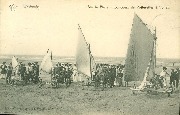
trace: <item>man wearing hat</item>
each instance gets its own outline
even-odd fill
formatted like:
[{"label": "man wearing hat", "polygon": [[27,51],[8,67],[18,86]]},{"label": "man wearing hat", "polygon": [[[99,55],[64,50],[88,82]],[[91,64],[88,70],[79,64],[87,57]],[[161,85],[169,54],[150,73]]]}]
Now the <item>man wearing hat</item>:
[{"label": "man wearing hat", "polygon": [[31,81],[33,79],[32,76],[33,68],[31,63],[28,63],[27,71],[28,81]]},{"label": "man wearing hat", "polygon": [[3,62],[3,63],[0,68],[1,68],[1,78],[5,79],[6,77],[6,71],[7,73],[6,68],[7,70],[6,62]]},{"label": "man wearing hat", "polygon": [[172,83],[175,87],[175,78],[176,74],[174,70],[174,68],[170,69],[173,71],[171,71],[170,80],[170,85],[172,85]]},{"label": "man wearing hat", "polygon": [[176,84],[176,88],[178,88],[180,75],[180,71],[179,68],[176,68],[175,77]]},{"label": "man wearing hat", "polygon": [[6,83],[6,84],[10,84],[11,82],[12,69],[12,66],[10,65],[8,65],[7,70]]},{"label": "man wearing hat", "polygon": [[25,64],[22,64],[21,67],[20,75],[22,80],[25,80],[25,75],[26,69]]}]

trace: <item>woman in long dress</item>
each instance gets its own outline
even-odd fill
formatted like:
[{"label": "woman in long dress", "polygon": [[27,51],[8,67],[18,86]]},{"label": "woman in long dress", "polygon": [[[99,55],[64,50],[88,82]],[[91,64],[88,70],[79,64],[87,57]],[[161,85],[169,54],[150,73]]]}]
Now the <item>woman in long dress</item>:
[{"label": "woman in long dress", "polygon": [[169,75],[166,70],[168,69],[165,67],[163,67],[163,69],[161,73],[160,72],[160,76],[163,80],[163,87],[166,87],[167,85],[167,75]]}]

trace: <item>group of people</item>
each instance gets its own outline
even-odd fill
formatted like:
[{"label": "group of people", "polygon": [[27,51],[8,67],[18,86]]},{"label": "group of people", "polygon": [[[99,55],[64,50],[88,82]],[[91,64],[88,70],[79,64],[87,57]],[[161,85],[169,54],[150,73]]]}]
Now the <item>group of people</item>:
[{"label": "group of people", "polygon": [[177,88],[178,88],[179,82],[180,72],[179,68],[175,68],[177,69],[172,69],[170,77],[170,85],[172,85]]},{"label": "group of people", "polygon": [[54,82],[57,87],[59,84],[60,83],[66,83],[66,85],[70,85],[71,81],[71,77],[73,73],[73,65],[69,63],[60,63],[58,62],[53,69],[52,73],[53,75],[52,81]]},{"label": "group of people", "polygon": [[97,64],[96,66],[96,70],[93,73],[93,79],[95,82],[95,87],[99,87],[101,83],[103,86],[103,88],[109,86],[111,88],[115,86],[116,85],[121,86],[123,85],[122,80],[123,82],[123,73],[124,65],[119,64],[119,65],[102,64],[101,64]]},{"label": "group of people", "polygon": [[[161,75],[157,75],[157,73],[150,81],[153,85],[154,86],[156,87],[154,88],[167,88],[168,86],[171,87],[178,88],[180,75],[180,71],[179,68],[173,69],[175,68],[170,69],[172,70],[170,75],[167,71],[167,68],[165,67],[164,66],[160,74]],[[168,84],[167,76],[171,77],[170,78],[169,82]]]},{"label": "group of people", "polygon": [[[13,84],[14,82],[15,81],[11,78],[18,78],[26,84],[31,82],[36,83],[40,82],[40,80],[39,76],[40,72],[38,62],[30,63],[27,64],[27,66],[21,62],[19,62],[18,66],[14,68],[12,67],[12,63],[11,63],[8,65],[6,65],[6,62],[2,62],[4,63],[0,66],[1,72],[1,76],[6,79],[6,83],[9,84]],[[123,85],[122,80],[123,82],[123,71],[124,65],[118,64],[120,65],[101,64],[97,64],[95,68],[96,69],[92,71],[92,75],[91,78],[87,78],[91,80],[89,81],[94,81],[95,85],[95,87],[99,87],[101,83],[103,86],[104,87],[108,87],[108,86],[112,88],[113,87],[116,85],[121,86]],[[52,74],[52,82],[56,83],[55,84],[55,85],[59,85],[59,83],[65,83],[69,85],[70,85],[71,81],[75,81],[74,82],[78,81],[82,81],[84,80],[78,73],[76,66],[76,64],[66,63],[59,63],[59,62],[53,67],[52,71],[51,76]]]},{"label": "group of people", "polygon": [[25,82],[23,83],[26,84],[30,82],[37,83],[40,81],[39,78],[39,67],[38,62],[30,63],[28,63],[28,66],[27,66],[21,62],[15,67],[12,66],[12,63],[11,63],[7,65],[6,62],[2,62],[4,63],[0,66],[1,72],[1,78],[2,78],[6,79],[6,83],[9,84],[13,85],[16,80],[20,80]]},{"label": "group of people", "polygon": [[79,81],[85,83],[82,85],[89,85],[94,82],[95,86],[96,87],[100,87],[101,83],[103,87],[107,87],[108,86],[112,88],[113,87],[116,85],[121,86],[123,85],[122,80],[123,82],[123,71],[124,65],[119,64],[119,65],[101,64],[97,64],[95,68],[95,69],[92,70],[92,76],[87,76],[78,72],[77,69],[76,64],[64,63],[58,63],[60,62],[56,63],[55,67],[53,67],[53,71],[52,73],[53,75],[52,80],[56,87],[57,85],[58,87],[59,83],[65,83],[68,85],[72,84],[71,83],[71,81],[75,82]]},{"label": "group of people", "polygon": [[[14,78],[18,78],[26,84],[30,83],[31,82],[36,84],[36,83],[40,82],[40,78],[39,76],[40,72],[38,62],[30,63],[29,62],[27,66],[21,62],[17,65],[19,66],[13,68],[11,62],[8,66],[5,61],[0,67],[1,71],[1,78],[2,78],[6,79],[6,83],[9,84],[14,84]],[[93,76],[86,78],[92,82],[93,80],[94,82],[94,86],[99,88],[102,84],[103,88],[110,86],[109,87],[111,88],[115,86],[115,85],[120,86],[118,87],[123,86],[123,71],[125,66],[120,64],[119,65],[105,64],[96,64],[96,68],[92,70],[92,75]],[[83,81],[82,78],[78,79],[79,75],[76,67],[76,64],[66,63],[60,63],[58,62],[53,68],[51,73],[52,77],[52,81],[54,82],[56,86],[60,83],[66,83],[66,85],[70,85],[72,80],[74,82],[79,81]],[[170,77],[170,82],[169,84],[174,86],[174,87],[178,88],[179,82],[180,71],[179,68],[173,69],[172,68],[171,74],[168,73],[166,67],[163,67],[163,69],[160,75],[155,75],[155,77],[150,80],[156,87],[157,83],[161,88],[163,88],[167,86],[167,75],[171,76]]]}]

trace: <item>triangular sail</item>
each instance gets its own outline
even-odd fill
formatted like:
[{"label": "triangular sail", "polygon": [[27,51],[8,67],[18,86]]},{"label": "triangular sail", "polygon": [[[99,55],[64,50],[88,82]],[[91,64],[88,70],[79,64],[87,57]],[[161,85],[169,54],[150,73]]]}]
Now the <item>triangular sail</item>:
[{"label": "triangular sail", "polygon": [[[14,55],[12,58],[12,63],[13,73],[16,77],[18,75],[19,69],[19,65],[16,57]],[[13,77],[13,79],[14,79],[14,78]]]},{"label": "triangular sail", "polygon": [[53,65],[52,62],[51,57],[52,59],[52,54],[49,50],[46,55],[44,57],[41,63],[40,68],[40,72],[41,70],[47,73],[51,73]]},{"label": "triangular sail", "polygon": [[90,46],[86,41],[81,29],[79,25],[78,32],[79,30],[78,40],[79,38],[77,46],[76,59],[76,64],[78,72],[83,74],[87,76],[87,77],[91,77],[91,71],[92,63],[94,63],[94,61],[90,51]]},{"label": "triangular sail", "polygon": [[12,65],[13,69],[17,68],[18,66],[18,62],[16,58],[15,57],[14,55],[12,58]]},{"label": "triangular sail", "polygon": [[[127,55],[125,63],[125,71],[124,76],[125,76],[124,80],[127,81],[143,81],[145,75],[147,71],[146,70],[150,71],[149,70],[153,69],[153,67],[154,66],[150,66],[148,70],[147,68],[150,62],[151,64],[149,65],[153,65],[154,64],[152,60],[154,59],[152,53],[153,55],[154,45],[154,41],[155,37],[154,35],[142,20],[135,14],[134,16],[132,28],[131,32],[130,39],[128,47]],[[148,72],[149,76],[151,73]]]}]

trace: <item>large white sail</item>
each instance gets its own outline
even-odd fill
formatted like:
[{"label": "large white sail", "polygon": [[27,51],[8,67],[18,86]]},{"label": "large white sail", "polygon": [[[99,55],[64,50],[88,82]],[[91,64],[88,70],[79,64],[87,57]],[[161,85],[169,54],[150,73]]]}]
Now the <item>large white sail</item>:
[{"label": "large white sail", "polygon": [[[153,69],[153,64],[155,63],[152,63],[154,58],[153,59],[154,42],[155,36],[141,19],[135,14],[134,16],[132,28],[131,32],[130,39],[128,47],[127,55],[125,63],[125,69],[124,76],[125,76],[124,80],[127,81],[143,81],[147,71],[145,70],[149,70],[149,71]],[[149,75],[152,73],[148,72],[148,76]],[[150,65],[148,64],[151,63]]]},{"label": "large white sail", "polygon": [[14,77],[13,75],[12,79],[19,78],[18,74],[19,70],[19,64],[16,57],[14,55],[12,58],[12,65]]},{"label": "large white sail", "polygon": [[44,57],[41,63],[40,68],[40,72],[41,70],[48,73],[51,73],[52,67],[53,67],[52,60],[51,61],[52,56],[50,51],[48,51],[46,55]]},{"label": "large white sail", "polygon": [[12,58],[12,65],[13,69],[17,68],[18,66],[18,62],[16,58],[15,57],[14,55]]},{"label": "large white sail", "polygon": [[91,77],[91,63],[92,59],[91,61],[92,56],[90,52],[90,46],[86,41],[81,29],[79,25],[78,31],[79,31],[77,48],[76,57],[76,64],[78,72],[83,74],[87,76],[87,77]]}]

